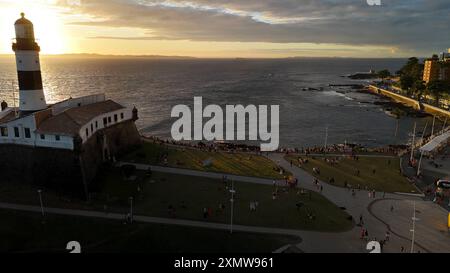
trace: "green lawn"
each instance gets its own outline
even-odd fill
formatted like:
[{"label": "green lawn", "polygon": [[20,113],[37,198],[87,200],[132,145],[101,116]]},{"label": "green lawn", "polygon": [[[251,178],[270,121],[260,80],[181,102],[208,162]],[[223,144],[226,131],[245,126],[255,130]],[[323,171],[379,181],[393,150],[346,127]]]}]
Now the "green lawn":
[{"label": "green lawn", "polygon": [[136,223],[132,225],[124,225],[121,221],[56,215],[47,215],[44,224],[39,213],[32,213],[0,210],[0,252],[20,252],[24,253],[43,252],[68,252],[64,249],[69,241],[77,241],[81,243],[83,253],[128,253],[184,253],[188,252],[201,253],[225,253],[229,252],[248,253],[269,253],[287,244],[298,243],[300,238],[289,236],[261,234],[234,232],[232,236],[226,231],[166,225]]},{"label": "green lawn", "polygon": [[[252,154],[243,153],[210,152],[197,149],[169,146],[148,142],[144,142],[139,149],[123,157],[123,161],[165,166],[213,172],[227,173],[236,175],[260,177],[275,179],[283,179],[285,175],[289,176],[289,173],[281,174],[276,164],[265,157]],[[204,162],[209,160],[213,163],[208,166],[204,166]]]},{"label": "green lawn", "polygon": [[[289,155],[284,158],[292,162],[317,178],[325,182],[330,182],[331,177],[335,180],[334,185],[340,186],[344,186],[346,182],[355,188],[359,184],[363,190],[366,187],[371,190],[372,189],[383,192],[398,192],[415,193],[416,190],[400,172],[400,158],[368,157],[360,157],[356,160],[346,157],[338,157],[338,162],[336,166],[326,162],[325,159],[336,159],[336,157],[312,156],[307,157],[295,155]],[[299,164],[299,158],[308,159],[309,162],[305,164]],[[320,171],[320,175],[313,173],[313,168],[318,168]],[[357,173],[359,169],[359,176]]]},{"label": "green lawn", "polygon": [[[44,206],[102,211],[105,207],[110,212],[126,213],[129,209],[129,197],[134,196],[134,208],[136,214],[163,217],[172,217],[168,211],[169,205],[175,209],[175,217],[179,218],[224,223],[229,223],[230,215],[230,194],[226,188],[230,186],[230,181],[224,184],[222,180],[160,173],[153,173],[152,177],[146,177],[145,173],[137,171],[135,181],[130,181],[124,178],[121,169],[108,167],[103,170],[96,180],[97,187],[92,189],[91,201],[89,203],[76,199],[69,199],[50,190],[44,188],[43,195]],[[320,195],[313,192],[300,192],[295,189],[284,192],[284,188],[279,188],[279,193],[276,200],[272,200],[273,185],[262,185],[247,183],[235,182],[235,187],[237,192],[234,212],[236,224],[294,229],[338,232],[352,229],[353,222],[348,219],[349,215]],[[39,206],[39,199],[35,187],[14,183],[0,183],[0,201],[5,202],[27,204]],[[212,217],[203,219],[203,208],[210,208],[214,211]],[[259,201],[259,209],[255,212],[250,212],[249,206],[252,201]],[[219,203],[225,204],[224,212],[218,213]],[[297,210],[297,203],[305,204]]]},{"label": "green lawn", "polygon": [[[119,169],[108,169],[102,177],[102,185],[103,196],[108,195],[109,200],[108,204],[112,207],[118,206],[125,207],[129,204],[128,197],[135,196],[135,210],[137,214],[161,217],[173,217],[187,219],[225,223],[230,222],[230,194],[227,188],[230,184],[221,180],[159,173],[155,172],[151,178],[146,178],[142,172],[137,172],[138,179],[134,182],[126,181],[121,174]],[[349,215],[320,195],[313,192],[309,192],[302,194],[295,189],[284,192],[284,188],[279,188],[280,192],[276,200],[272,200],[272,194],[275,188],[271,185],[260,185],[247,183],[235,182],[236,196],[234,215],[234,220],[236,224],[246,225],[322,231],[344,231],[352,228],[352,221],[348,220]],[[203,218],[203,208],[212,208],[213,216],[207,219]],[[256,212],[251,212],[249,206],[252,201],[258,201],[259,207]],[[175,208],[175,217],[169,213],[169,206]],[[219,204],[226,205],[225,210],[219,211]],[[299,209],[295,205],[300,202],[305,205]],[[308,215],[314,215],[316,219],[309,219]]]}]

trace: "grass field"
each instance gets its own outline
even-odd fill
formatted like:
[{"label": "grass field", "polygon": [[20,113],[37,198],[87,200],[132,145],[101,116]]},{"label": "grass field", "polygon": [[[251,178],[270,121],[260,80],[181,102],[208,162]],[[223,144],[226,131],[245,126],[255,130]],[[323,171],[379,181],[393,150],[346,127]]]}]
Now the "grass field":
[{"label": "grass field", "polygon": [[[275,163],[265,157],[251,154],[241,153],[210,152],[202,150],[185,148],[177,148],[148,142],[144,142],[139,149],[123,157],[123,161],[165,166],[189,169],[204,171],[226,173],[237,175],[259,177],[275,179],[283,179],[285,175],[291,175],[288,173],[281,175]],[[204,162],[210,160],[212,164],[204,166]],[[167,156],[167,161],[164,160],[166,154]]]},{"label": "grass field", "polygon": [[[134,183],[123,179],[119,169],[111,169],[104,174],[102,187],[104,194],[108,194],[111,206],[118,204],[122,207],[129,205],[128,196],[135,196],[135,210],[137,214],[161,217],[172,217],[202,221],[226,223],[230,222],[230,195],[229,191],[230,183],[212,179],[159,173],[155,172],[151,178],[146,178],[142,172],[137,172],[138,178]],[[349,215],[337,207],[319,194],[312,192],[301,194],[295,189],[284,192],[282,187],[276,200],[272,200],[274,186],[235,182],[234,185],[237,192],[235,200],[234,223],[244,225],[272,227],[307,230],[328,231],[344,231],[352,228],[352,221],[348,219]],[[212,209],[213,215],[207,219],[203,218],[203,208]],[[258,201],[259,205],[257,212],[250,212],[250,202]],[[219,204],[225,205],[225,210],[219,211]],[[173,207],[175,211],[173,216],[169,211],[169,207]],[[295,206],[300,202],[305,205],[299,209]],[[308,215],[314,215],[316,219],[310,220]]]},{"label": "grass field", "polygon": [[[308,157],[308,163],[299,165],[298,158],[306,159],[306,156],[288,155],[285,159],[300,167],[309,173],[313,175],[322,181],[329,182],[332,177],[335,180],[334,185],[344,187],[346,182],[353,187],[360,185],[362,189],[366,188],[383,192],[398,192],[415,193],[416,190],[400,172],[400,158],[368,157],[360,157],[356,160],[346,157],[339,157],[338,165],[332,165],[326,162],[324,158],[335,159],[335,157],[326,157],[322,156]],[[320,174],[313,173],[313,168],[319,168]]]},{"label": "grass field", "polygon": [[[194,220],[224,223],[228,223],[230,218],[230,194],[226,188],[230,186],[229,182],[225,185],[221,180],[160,173],[154,173],[151,178],[146,177],[144,172],[136,172],[136,181],[130,181],[125,179],[120,169],[116,168],[106,168],[97,179],[98,187],[92,192],[91,201],[88,202],[74,198],[70,199],[45,188],[42,194],[45,207],[54,207],[103,211],[105,204],[108,211],[122,213],[128,213],[130,204],[129,197],[134,196],[134,209],[137,214],[162,217],[172,217],[168,212],[168,206],[173,206],[175,210],[175,217]],[[286,193],[279,187],[279,194],[276,200],[272,200],[274,186],[235,182],[235,187],[237,191],[234,214],[235,224],[307,230],[328,231],[344,231],[352,228],[353,222],[348,220],[349,215],[320,195],[313,192],[305,192],[299,195],[296,189]],[[39,206],[39,199],[36,187],[14,183],[9,184],[0,183],[0,202],[25,204]],[[212,208],[213,216],[207,219],[203,219],[203,208]],[[249,212],[249,203],[259,201],[259,209],[255,212]],[[224,211],[218,215],[219,202],[226,206]],[[304,204],[298,211],[296,205],[300,202]],[[309,219],[312,214],[316,219]]]},{"label": "grass field", "polygon": [[52,215],[47,215],[44,225],[39,213],[31,213],[0,210],[0,252],[16,252],[23,253],[46,252],[68,252],[65,247],[69,241],[77,241],[81,244],[82,252],[87,253],[190,253],[225,253],[229,252],[246,253],[269,253],[285,245],[298,242],[300,238],[289,236],[234,232],[233,236],[226,231],[165,225],[136,223],[132,225],[126,225],[119,221],[89,218]]}]

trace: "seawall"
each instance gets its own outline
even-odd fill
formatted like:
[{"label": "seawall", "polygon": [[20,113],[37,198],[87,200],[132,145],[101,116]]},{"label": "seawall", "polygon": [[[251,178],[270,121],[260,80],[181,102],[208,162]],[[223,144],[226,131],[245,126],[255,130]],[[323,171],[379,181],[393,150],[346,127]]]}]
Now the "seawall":
[{"label": "seawall", "polygon": [[450,112],[445,110],[428,104],[422,103],[416,100],[391,91],[386,90],[373,85],[370,85],[368,89],[369,92],[391,98],[395,101],[403,104],[413,108],[417,110],[422,110],[427,113],[444,119],[450,119]]}]

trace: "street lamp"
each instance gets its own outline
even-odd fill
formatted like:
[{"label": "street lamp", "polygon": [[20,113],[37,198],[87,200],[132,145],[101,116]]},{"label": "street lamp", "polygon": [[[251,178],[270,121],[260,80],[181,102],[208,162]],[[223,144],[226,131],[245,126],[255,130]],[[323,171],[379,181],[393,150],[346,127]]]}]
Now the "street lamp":
[{"label": "street lamp", "polygon": [[416,132],[417,124],[415,121],[414,126],[413,134],[412,138],[411,149],[410,161],[412,164],[412,162],[414,158],[414,154],[415,142]]},{"label": "street lamp", "polygon": [[232,180],[232,187],[230,191],[229,192],[231,193],[231,197],[230,201],[231,205],[231,211],[230,228],[230,232],[232,235],[233,231],[233,224],[234,208],[234,196],[236,192],[234,188],[234,180]]},{"label": "street lamp", "polygon": [[42,190],[40,189],[36,192],[38,192],[39,196],[40,203],[42,216],[45,217],[44,207],[43,205],[42,194]]},{"label": "street lamp", "polygon": [[411,242],[412,240],[411,247],[411,253],[414,253],[415,236],[415,225],[416,221],[421,220],[417,218],[416,217],[416,203],[414,200],[414,211],[412,219],[413,222],[413,226],[411,230],[412,234],[412,238]]},{"label": "street lamp", "polygon": [[130,203],[130,223],[133,223],[133,197],[129,197]]}]

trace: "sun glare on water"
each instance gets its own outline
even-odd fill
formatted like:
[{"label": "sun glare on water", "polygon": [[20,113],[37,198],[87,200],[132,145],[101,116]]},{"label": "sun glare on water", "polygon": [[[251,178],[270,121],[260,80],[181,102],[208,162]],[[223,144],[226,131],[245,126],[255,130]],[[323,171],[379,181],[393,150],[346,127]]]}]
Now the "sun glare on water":
[{"label": "sun glare on water", "polygon": [[33,22],[35,31],[35,36],[44,54],[60,54],[65,52],[65,37],[64,37],[62,16],[56,8],[51,5],[51,1],[20,0],[8,1],[0,1],[0,5],[4,5],[0,9],[0,35],[1,43],[0,52],[5,53],[12,53],[11,48],[11,43],[15,37],[14,24],[15,21],[20,18],[20,13],[24,12],[26,18]]}]

